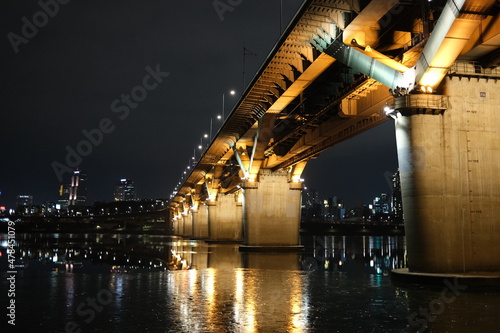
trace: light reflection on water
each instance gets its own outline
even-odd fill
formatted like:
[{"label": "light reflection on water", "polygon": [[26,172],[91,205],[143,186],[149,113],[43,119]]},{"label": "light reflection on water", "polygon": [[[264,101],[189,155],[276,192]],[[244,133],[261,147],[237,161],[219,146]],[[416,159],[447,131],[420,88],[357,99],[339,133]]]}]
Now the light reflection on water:
[{"label": "light reflection on water", "polygon": [[305,278],[296,272],[267,271],[237,268],[232,270],[208,268],[203,270],[192,270],[188,272],[173,272],[170,276],[169,283],[176,296],[171,305],[174,310],[173,316],[181,322],[181,331],[204,332],[214,332],[235,331],[252,332],[267,331],[272,332],[278,330],[289,332],[307,332],[307,302],[304,302],[305,284]]},{"label": "light reflection on water", "polygon": [[[500,294],[462,293],[440,313],[426,321],[419,312],[441,296],[441,289],[432,290],[419,286],[395,287],[388,276],[389,270],[406,265],[404,237],[370,236],[309,236],[302,239],[305,250],[299,253],[242,253],[237,245],[208,244],[204,242],[156,236],[51,234],[47,235],[17,235],[17,250],[22,258],[16,282],[16,294],[18,326],[30,330],[64,332],[67,322],[73,322],[84,332],[384,332],[417,331],[427,325],[430,331],[468,331],[473,327],[487,332],[495,329],[499,324]],[[1,249],[0,265],[5,272],[5,249]],[[95,308],[88,302],[94,298]],[[2,277],[2,290],[6,280]],[[411,322],[407,319],[416,313]]]}]

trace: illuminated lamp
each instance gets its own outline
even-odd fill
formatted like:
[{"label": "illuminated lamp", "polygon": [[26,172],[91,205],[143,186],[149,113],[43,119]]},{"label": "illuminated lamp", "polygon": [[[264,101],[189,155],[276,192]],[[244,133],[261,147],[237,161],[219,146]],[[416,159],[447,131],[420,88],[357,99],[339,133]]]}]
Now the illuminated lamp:
[{"label": "illuminated lamp", "polygon": [[395,119],[397,118],[398,111],[397,111],[393,109],[387,105],[384,108],[385,115],[390,118]]}]

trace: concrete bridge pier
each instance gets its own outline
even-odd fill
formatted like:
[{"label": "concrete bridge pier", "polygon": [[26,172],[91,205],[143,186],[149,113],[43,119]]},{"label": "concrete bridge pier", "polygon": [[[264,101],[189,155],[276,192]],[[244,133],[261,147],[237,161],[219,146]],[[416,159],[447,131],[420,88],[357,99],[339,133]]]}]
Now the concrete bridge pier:
[{"label": "concrete bridge pier", "polygon": [[182,214],[183,225],[183,229],[181,231],[181,235],[185,237],[189,237],[193,235],[193,215],[191,211],[192,210],[187,210],[186,212]]},{"label": "concrete bridge pier", "polygon": [[185,230],[185,216],[186,215],[182,214],[177,218],[178,224],[178,228],[176,233],[174,234],[180,236],[184,236]]},{"label": "concrete bridge pier", "polygon": [[173,234],[178,236],[182,235],[184,228],[184,221],[182,216],[176,216],[173,220]]},{"label": "concrete bridge pier", "polygon": [[180,236],[184,236],[188,227],[186,227],[186,224],[193,224],[189,221],[192,217],[188,210],[184,210],[180,207],[175,208],[177,209],[172,209],[169,214],[170,214],[170,218],[172,225],[171,232],[172,230],[173,235]]},{"label": "concrete bridge pier", "polygon": [[224,195],[219,193],[215,201],[207,201],[208,211],[208,227],[209,237],[211,241],[227,241],[234,242],[241,241],[243,236],[242,225],[242,207],[241,202],[238,201],[238,194],[230,194]]},{"label": "concrete bridge pier", "polygon": [[172,218],[171,221],[172,224],[171,231],[173,235],[178,235],[179,223],[177,219],[178,218]]},{"label": "concrete bridge pier", "polygon": [[206,239],[209,237],[208,222],[208,207],[203,204],[199,204],[198,209],[192,211],[193,221],[193,237],[196,239]]},{"label": "concrete bridge pier", "polygon": [[446,78],[442,86],[442,95],[419,94],[396,97],[393,116],[396,120],[396,133],[408,256],[409,272],[447,273],[500,272],[500,99],[498,94],[500,82],[491,78],[451,77]]},{"label": "concrete bridge pier", "polygon": [[300,214],[301,204],[301,191],[303,187],[302,182],[292,182],[286,170],[280,170],[273,172],[271,170],[261,169],[257,179],[253,181],[246,180],[243,184],[244,198],[244,213],[243,220],[245,231],[245,245],[250,246],[275,247],[282,247],[297,246],[299,242]]}]

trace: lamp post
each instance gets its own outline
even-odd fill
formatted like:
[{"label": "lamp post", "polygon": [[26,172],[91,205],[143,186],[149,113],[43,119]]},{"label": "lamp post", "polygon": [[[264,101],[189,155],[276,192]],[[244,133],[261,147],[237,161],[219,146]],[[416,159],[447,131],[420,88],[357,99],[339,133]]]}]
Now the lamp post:
[{"label": "lamp post", "polygon": [[[213,118],[211,118],[210,121],[210,140],[212,140],[213,136],[212,137],[213,130],[212,132],[213,126]],[[222,119],[221,115],[217,115],[217,119],[220,120]]]},{"label": "lamp post", "polygon": [[[198,147],[201,151],[203,148],[203,141],[204,137],[206,139],[208,138],[208,134],[204,134],[200,139],[200,145]],[[203,153],[200,153],[200,159],[202,154]]]},{"label": "lamp post", "polygon": [[[224,122],[225,118],[225,93],[223,93],[222,98],[222,119]],[[231,90],[230,93],[231,95],[235,95],[235,91],[233,90]]]}]

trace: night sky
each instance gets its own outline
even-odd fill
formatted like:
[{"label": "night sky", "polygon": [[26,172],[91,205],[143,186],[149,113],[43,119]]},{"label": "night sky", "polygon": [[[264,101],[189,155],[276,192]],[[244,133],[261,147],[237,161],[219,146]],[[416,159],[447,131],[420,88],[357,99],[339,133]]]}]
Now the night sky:
[{"label": "night sky", "polygon": [[[103,126],[110,133],[103,133],[99,143],[76,165],[88,175],[88,202],[113,200],[113,186],[121,178],[130,178],[135,182],[139,198],[167,198],[186,167],[203,134],[208,133],[212,117],[215,131],[218,127],[216,116],[221,113],[224,92],[226,116],[243,92],[243,45],[257,55],[246,57],[245,82],[249,83],[279,37],[280,25],[280,0],[260,0],[230,1],[239,4],[219,15],[212,0],[188,1],[75,1],[61,0],[57,13],[44,16],[37,1],[2,0],[0,6],[1,38],[0,49],[2,58],[0,138],[2,157],[0,164],[0,204],[13,208],[17,194],[32,194],[36,203],[57,200],[59,180],[53,164],[66,165],[67,147],[74,150],[86,138],[83,133]],[[336,195],[352,203],[359,200],[367,204],[375,195],[389,191],[386,174],[394,172],[397,167],[393,122],[387,122],[322,154],[308,164],[303,175],[307,187],[317,189],[323,197]],[[302,0],[283,0],[283,30],[300,5]],[[127,105],[122,96],[131,94],[135,87],[136,93],[147,92],[142,101]],[[25,28],[30,38],[23,37],[24,16],[31,24],[35,16],[40,26],[35,32]],[[143,79],[152,71],[161,72],[155,81],[152,77],[145,83],[150,89],[136,88],[144,86]],[[14,47],[9,39],[15,34],[20,37]],[[228,95],[233,88],[237,96]],[[51,3],[56,0],[42,0]]]}]

